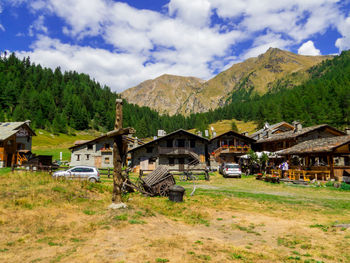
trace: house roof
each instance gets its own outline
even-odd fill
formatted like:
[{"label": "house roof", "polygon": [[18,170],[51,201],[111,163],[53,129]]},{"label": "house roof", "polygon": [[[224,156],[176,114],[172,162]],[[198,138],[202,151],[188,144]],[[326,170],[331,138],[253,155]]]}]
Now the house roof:
[{"label": "house roof", "polygon": [[232,130],[227,132],[226,132],[215,137],[210,140],[211,143],[214,140],[226,135],[233,135],[247,141],[250,141],[251,143],[256,141],[256,140],[239,133],[236,132]]},{"label": "house roof", "polygon": [[[104,135],[101,135],[101,136],[91,140],[83,140],[75,141],[73,146],[69,148],[71,150],[75,148],[79,147],[83,145],[94,143],[97,141],[101,140],[108,137],[105,133]],[[125,136],[123,136],[123,139],[129,142],[134,142],[134,141],[136,138]],[[144,144],[140,139],[136,139],[138,140],[138,144]]]},{"label": "house roof", "polygon": [[332,152],[337,148],[343,145],[350,143],[350,135],[346,135],[344,136],[338,136],[326,138],[322,138],[318,139],[305,141],[287,149],[278,152],[279,155],[302,154],[315,153],[321,153]]},{"label": "house roof", "polygon": [[35,132],[33,131],[27,123],[28,122],[0,122],[0,141],[1,141],[5,140],[18,132],[19,128],[22,128],[20,127],[24,126],[29,130],[32,135],[36,136]]},{"label": "house roof", "polygon": [[293,130],[294,128],[295,127],[291,124],[284,121],[278,123],[271,125],[270,125],[268,129],[264,128],[261,129],[250,135],[251,138],[253,138],[260,134],[266,133],[268,130],[273,131],[274,131],[279,127],[283,125],[287,125],[291,127]]},{"label": "house roof", "polygon": [[198,139],[203,140],[207,142],[209,141],[209,140],[205,138],[189,132],[185,130],[181,129],[177,130],[164,136],[160,137],[156,139],[134,148],[128,151],[131,152],[132,152],[143,147],[145,147],[159,141],[169,137],[175,134],[180,133],[184,133],[188,135],[192,136]]},{"label": "house roof", "polygon": [[341,131],[326,124],[323,124],[319,125],[303,128],[301,130],[297,132],[294,130],[281,133],[273,134],[268,138],[264,138],[257,141],[257,143],[262,143],[290,139],[296,138],[300,136],[311,132],[319,129],[328,128],[338,133],[340,134],[338,135],[345,135],[345,133]]}]

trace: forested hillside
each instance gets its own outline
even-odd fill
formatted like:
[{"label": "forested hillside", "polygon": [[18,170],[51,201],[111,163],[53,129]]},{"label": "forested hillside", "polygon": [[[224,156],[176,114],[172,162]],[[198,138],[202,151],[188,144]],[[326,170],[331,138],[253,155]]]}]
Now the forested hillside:
[{"label": "forested hillside", "polygon": [[[156,112],[146,107],[141,107],[124,102],[124,126],[130,126],[135,128],[139,137],[155,136],[157,129],[165,129],[168,133],[180,128],[187,129],[195,128],[199,130],[205,130],[209,123],[213,123],[219,120],[235,118],[239,120],[275,123],[282,120],[288,121],[299,120],[307,126],[313,124],[328,123],[337,127],[342,127],[350,125],[350,51],[346,51],[332,60],[328,60],[310,69],[311,79],[302,85],[292,88],[286,88],[286,83],[282,82],[269,92],[262,96],[254,95],[253,86],[249,91],[245,88],[233,93],[231,103],[221,108],[201,114],[192,114],[187,117],[180,115],[169,116],[165,114],[161,116]],[[105,131],[113,129],[115,114],[114,110],[117,94],[113,92],[106,86],[102,86],[87,75],[74,72],[63,72],[58,68],[53,71],[30,62],[29,58],[20,60],[13,54],[0,59],[0,121],[12,121],[31,120],[34,128],[42,128],[55,132],[69,133],[70,129],[82,130],[90,128]]]},{"label": "forested hillside", "polygon": [[[105,131],[113,129],[115,114],[115,101],[117,94],[111,91],[109,87],[102,86],[87,75],[74,72],[62,72],[59,67],[53,71],[30,62],[29,58],[19,60],[15,55],[11,54],[0,59],[0,121],[16,121],[31,120],[33,128],[41,128],[55,132],[68,133],[70,129],[81,130],[90,128],[98,130]],[[170,117],[166,115],[162,116],[146,107],[141,107],[124,102],[124,126],[130,126],[136,128],[138,137],[154,136],[159,128],[171,131],[181,128],[192,128],[196,125],[207,123],[200,120],[203,116],[193,116],[189,119],[179,115]]]},{"label": "forested hillside", "polygon": [[307,126],[315,124],[326,123],[333,125],[337,127],[342,127],[350,125],[350,51],[344,51],[340,56],[336,56],[333,60],[327,60],[309,70],[311,75],[311,79],[303,84],[291,89],[286,87],[286,83],[277,86],[271,91],[262,96],[252,95],[251,91],[242,89],[232,95],[232,103],[220,109],[216,110],[216,115],[220,115],[224,118],[229,117],[233,117],[240,120],[255,120],[261,123],[267,121],[271,123],[278,122],[284,120],[290,122],[294,120],[298,120],[302,122]]}]

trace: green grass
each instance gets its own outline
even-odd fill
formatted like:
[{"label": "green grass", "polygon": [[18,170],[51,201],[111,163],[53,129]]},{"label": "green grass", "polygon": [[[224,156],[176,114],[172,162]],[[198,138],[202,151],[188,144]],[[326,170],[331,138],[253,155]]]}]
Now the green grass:
[{"label": "green grass", "polygon": [[80,140],[91,140],[101,135],[99,132],[93,131],[81,131],[77,132],[73,135],[62,134],[56,135],[44,130],[39,130],[35,130],[37,135],[33,137],[33,143],[32,152],[39,155],[52,155],[54,160],[59,160],[60,152],[62,152],[63,160],[70,161],[70,157],[71,153],[68,148],[74,145],[74,142]]}]

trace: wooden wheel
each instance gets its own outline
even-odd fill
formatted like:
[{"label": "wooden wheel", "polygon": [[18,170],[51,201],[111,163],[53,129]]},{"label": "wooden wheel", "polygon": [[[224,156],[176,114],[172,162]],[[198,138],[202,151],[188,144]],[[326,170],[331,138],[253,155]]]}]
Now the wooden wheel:
[{"label": "wooden wheel", "polygon": [[163,183],[159,188],[159,195],[162,196],[168,196],[169,187],[167,183]]}]

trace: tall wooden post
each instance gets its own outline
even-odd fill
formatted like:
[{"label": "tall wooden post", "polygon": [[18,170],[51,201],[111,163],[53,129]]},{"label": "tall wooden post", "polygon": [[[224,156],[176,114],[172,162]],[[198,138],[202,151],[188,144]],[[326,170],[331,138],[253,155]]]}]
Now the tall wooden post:
[{"label": "tall wooden post", "polygon": [[[120,203],[122,202],[121,189],[123,181],[122,180],[122,164],[124,153],[123,145],[122,134],[121,134],[114,137],[113,152],[113,163],[114,167],[113,178],[113,189],[112,202],[115,203]],[[115,126],[115,130],[121,130],[123,125],[122,106],[123,104],[121,99],[117,99],[116,102],[116,113]]]}]

